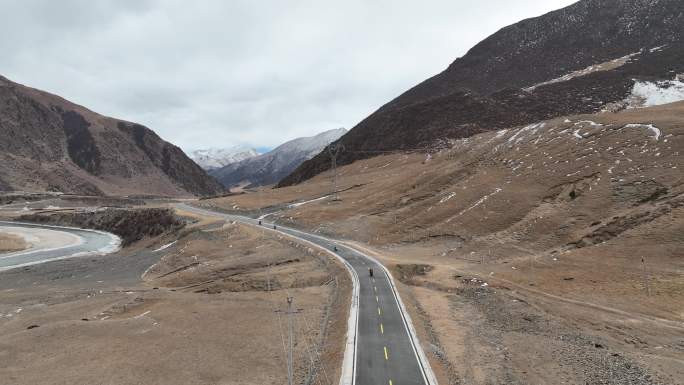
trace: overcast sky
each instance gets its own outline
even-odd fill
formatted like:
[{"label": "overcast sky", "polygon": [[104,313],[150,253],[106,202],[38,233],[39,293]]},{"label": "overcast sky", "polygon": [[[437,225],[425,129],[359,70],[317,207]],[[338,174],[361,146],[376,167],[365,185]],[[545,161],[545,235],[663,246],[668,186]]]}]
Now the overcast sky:
[{"label": "overcast sky", "polygon": [[506,25],[569,5],[576,0],[425,0],[346,0],[342,1],[228,0],[81,0],[0,0],[2,19],[0,26],[0,74],[14,81],[57,94],[100,113],[144,124],[185,150],[236,145],[272,147],[290,139],[340,127],[350,128],[404,90],[441,71],[475,44]]}]

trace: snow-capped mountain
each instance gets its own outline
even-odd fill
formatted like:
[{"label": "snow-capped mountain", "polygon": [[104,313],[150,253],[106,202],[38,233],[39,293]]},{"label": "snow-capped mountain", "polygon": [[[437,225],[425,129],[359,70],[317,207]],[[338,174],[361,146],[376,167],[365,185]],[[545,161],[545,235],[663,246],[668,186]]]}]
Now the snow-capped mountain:
[{"label": "snow-capped mountain", "polygon": [[303,162],[313,157],[319,153],[330,143],[335,141],[348,132],[344,127],[323,132],[315,136],[299,138],[287,142],[267,153],[230,164],[219,169],[210,170],[209,174],[215,176],[225,187],[231,187],[239,185],[256,186],[267,185],[275,183],[298,167]]},{"label": "snow-capped mountain", "polygon": [[259,155],[259,154],[255,149],[242,146],[234,146],[227,148],[217,148],[201,149],[193,151],[190,156],[196,163],[206,170],[211,170],[220,168],[230,164],[238,162]]}]

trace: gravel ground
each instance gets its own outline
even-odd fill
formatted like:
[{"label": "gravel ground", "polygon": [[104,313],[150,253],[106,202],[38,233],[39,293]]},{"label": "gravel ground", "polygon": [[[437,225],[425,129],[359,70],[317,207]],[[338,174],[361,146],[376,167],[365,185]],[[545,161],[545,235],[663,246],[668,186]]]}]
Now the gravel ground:
[{"label": "gravel ground", "polygon": [[[672,384],[674,379],[663,379],[645,369],[634,360],[618,350],[611,349],[608,342],[600,337],[583,333],[581,329],[570,325],[511,295],[504,290],[487,287],[481,287],[479,283],[466,280],[467,284],[448,296],[451,311],[466,332],[467,350],[483,352],[479,358],[469,363],[470,367],[451,379],[453,384],[487,383],[525,384],[549,383],[637,385]],[[479,381],[477,371],[483,371],[487,379],[484,383]]]}]

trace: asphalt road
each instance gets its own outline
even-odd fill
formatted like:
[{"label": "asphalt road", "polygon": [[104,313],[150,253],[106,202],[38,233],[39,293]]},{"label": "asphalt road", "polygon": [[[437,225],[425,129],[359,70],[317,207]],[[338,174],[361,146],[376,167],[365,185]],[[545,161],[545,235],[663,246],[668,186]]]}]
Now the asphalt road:
[{"label": "asphalt road", "polygon": [[46,233],[46,238],[63,238],[63,242],[46,246],[38,245],[28,250],[0,255],[0,271],[6,270],[18,267],[27,266],[78,256],[111,252],[118,250],[118,238],[111,234],[86,230],[29,224],[0,221],[0,227],[22,228],[31,229],[33,233],[37,229]]},{"label": "asphalt road", "polygon": [[[347,261],[356,272],[359,278],[359,301],[358,324],[354,367],[355,385],[417,385],[421,384],[434,385],[428,382],[426,369],[419,363],[418,356],[408,331],[408,326],[401,310],[390,280],[384,269],[373,260],[358,250],[341,245],[330,239],[296,230],[278,226],[279,231],[306,240],[329,250],[337,249],[336,253]],[[220,213],[197,208],[183,204],[181,208],[200,214],[218,216],[243,223],[256,224],[256,219]],[[273,224],[264,221],[263,225],[273,228]],[[374,273],[372,278],[368,272],[371,267]]]}]

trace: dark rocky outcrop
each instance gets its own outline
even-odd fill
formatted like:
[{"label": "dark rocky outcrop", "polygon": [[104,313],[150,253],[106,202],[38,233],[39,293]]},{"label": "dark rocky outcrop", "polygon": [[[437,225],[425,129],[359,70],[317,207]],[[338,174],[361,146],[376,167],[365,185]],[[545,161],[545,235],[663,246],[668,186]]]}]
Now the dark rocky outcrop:
[{"label": "dark rocky outcrop", "polygon": [[89,130],[90,124],[78,113],[74,111],[65,111],[61,113],[66,140],[68,153],[72,161],[77,165],[83,169],[94,175],[98,175],[101,171],[101,156],[94,139]]},{"label": "dark rocky outcrop", "polygon": [[0,190],[51,191],[89,195],[149,195],[166,196],[213,195],[223,192],[222,186],[191,160],[177,147],[163,140],[151,130],[143,126],[103,116],[51,94],[24,86],[0,77],[0,162],[4,165],[0,169]]},{"label": "dark rocky outcrop", "polygon": [[105,210],[92,213],[82,213],[64,212],[41,214],[32,214],[21,216],[18,220],[28,222],[46,224],[72,226],[107,231],[118,235],[122,240],[122,246],[127,246],[146,237],[155,237],[165,233],[176,232],[185,226],[184,221],[175,215],[172,210],[163,208],[127,209],[116,209],[110,208]]},{"label": "dark rocky outcrop", "polygon": [[[380,151],[407,150],[433,147],[444,140],[467,137],[485,131],[511,127],[571,114],[598,112],[612,103],[623,100],[630,94],[635,80],[673,79],[677,74],[684,73],[684,3],[678,0],[583,0],[568,7],[503,28],[474,47],[464,56],[456,60],[443,72],[421,83],[380,108],[356,126],[339,141],[349,150],[339,156],[338,164],[346,164],[376,155]],[[278,186],[286,186],[298,183],[328,169],[331,163],[327,151],[323,151],[282,180]],[[632,54],[622,65],[607,66],[608,69],[549,83],[553,80],[597,64],[608,63]]]}]

